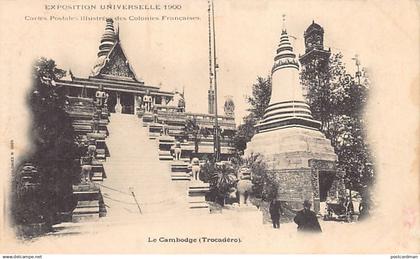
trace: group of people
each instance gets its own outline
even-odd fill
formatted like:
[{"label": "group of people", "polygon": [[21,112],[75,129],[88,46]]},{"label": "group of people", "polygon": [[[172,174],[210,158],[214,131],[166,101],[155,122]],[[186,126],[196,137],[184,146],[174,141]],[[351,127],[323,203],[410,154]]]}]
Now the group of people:
[{"label": "group of people", "polygon": [[[297,212],[296,216],[294,217],[294,221],[297,225],[297,230],[300,232],[323,232],[319,223],[315,212],[310,210],[312,203],[308,200],[303,201],[303,209]],[[280,228],[280,215],[284,215],[284,211],[279,200],[273,200],[270,204],[269,209],[270,215],[272,220],[273,228]]]}]

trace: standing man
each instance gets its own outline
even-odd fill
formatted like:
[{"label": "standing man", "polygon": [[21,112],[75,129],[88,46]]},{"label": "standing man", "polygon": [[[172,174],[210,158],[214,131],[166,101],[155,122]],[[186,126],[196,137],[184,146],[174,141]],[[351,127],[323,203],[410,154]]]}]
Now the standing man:
[{"label": "standing man", "polygon": [[156,107],[153,107],[153,119],[154,123],[158,123],[158,112]]},{"label": "standing man", "polygon": [[359,214],[358,221],[360,221],[364,220],[369,217],[369,205],[364,198],[363,198],[360,204],[359,205]]},{"label": "standing man", "polygon": [[349,223],[350,221],[351,223],[352,219],[354,212],[354,207],[352,202],[351,197],[347,197],[344,203],[344,205],[346,212],[346,218]]},{"label": "standing man", "polygon": [[280,226],[280,214],[283,214],[283,210],[279,200],[273,199],[270,204],[269,209],[270,215],[272,220],[273,228],[279,228]]},{"label": "standing man", "polygon": [[315,212],[314,212],[310,210],[311,206],[311,202],[309,200],[305,200],[303,204],[304,208],[303,210],[299,211],[296,215],[294,219],[294,222],[298,225],[297,230],[300,232],[311,232],[315,233],[318,232],[322,232],[320,225],[316,216]]}]

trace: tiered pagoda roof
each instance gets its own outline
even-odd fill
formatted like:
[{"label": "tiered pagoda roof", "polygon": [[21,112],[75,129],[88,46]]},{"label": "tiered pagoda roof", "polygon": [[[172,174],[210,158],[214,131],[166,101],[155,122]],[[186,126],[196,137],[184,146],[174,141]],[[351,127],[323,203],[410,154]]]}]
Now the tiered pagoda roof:
[{"label": "tiered pagoda roof", "polygon": [[107,22],[103,36],[102,36],[99,48],[97,61],[92,71],[91,77],[100,78],[108,78],[121,80],[134,81],[138,81],[136,77],[134,72],[131,67],[128,60],[125,55],[120,42],[119,38],[119,34],[118,29],[115,33],[115,31],[112,18],[109,18],[105,21]]},{"label": "tiered pagoda roof", "polygon": [[97,89],[101,85],[107,90],[143,94],[149,91],[153,95],[157,94],[162,96],[173,97],[174,93],[167,91],[161,91],[160,87],[147,85],[143,81],[137,77],[128,60],[123,49],[119,36],[119,30],[114,28],[114,21],[110,17],[106,21],[105,30],[101,38],[96,62],[92,70],[91,75],[87,78],[76,77],[70,72],[70,79],[61,79],[58,83],[64,86],[91,89]]}]

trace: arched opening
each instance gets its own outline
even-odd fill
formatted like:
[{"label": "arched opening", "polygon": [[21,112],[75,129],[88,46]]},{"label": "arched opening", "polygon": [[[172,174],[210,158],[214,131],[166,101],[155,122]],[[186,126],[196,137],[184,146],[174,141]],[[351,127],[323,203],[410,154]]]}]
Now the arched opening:
[{"label": "arched opening", "polygon": [[319,174],[319,190],[320,200],[321,202],[325,202],[328,196],[328,191],[331,189],[335,176],[334,172],[324,171],[320,171]]},{"label": "arched opening", "polygon": [[115,113],[115,108],[117,101],[117,97],[116,92],[109,91],[111,92],[107,92],[109,96],[108,99],[107,103],[109,112],[114,113]]},{"label": "arched opening", "polygon": [[122,113],[127,114],[134,114],[134,95],[129,93],[121,93],[120,96],[120,100],[122,108]]}]

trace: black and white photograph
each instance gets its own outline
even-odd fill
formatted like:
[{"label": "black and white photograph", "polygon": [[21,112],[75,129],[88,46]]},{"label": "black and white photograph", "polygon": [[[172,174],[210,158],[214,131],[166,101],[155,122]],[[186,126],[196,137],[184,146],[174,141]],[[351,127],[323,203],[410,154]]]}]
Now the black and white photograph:
[{"label": "black and white photograph", "polygon": [[2,0],[0,4],[0,15],[1,149],[2,169],[0,203],[0,255],[91,254],[294,254],[385,254],[387,258],[417,258],[420,251],[419,96],[419,15],[419,1],[307,0],[195,0],[47,1]]}]

